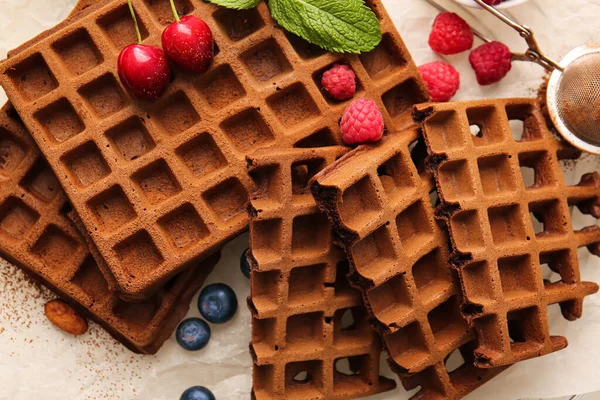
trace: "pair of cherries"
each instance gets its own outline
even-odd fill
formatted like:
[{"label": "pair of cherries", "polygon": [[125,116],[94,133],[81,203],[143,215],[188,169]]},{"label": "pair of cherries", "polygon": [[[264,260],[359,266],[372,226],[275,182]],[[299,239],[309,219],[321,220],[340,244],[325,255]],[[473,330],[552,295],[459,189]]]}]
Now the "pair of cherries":
[{"label": "pair of cherries", "polygon": [[138,43],[127,46],[121,52],[118,59],[118,71],[121,82],[133,95],[142,100],[152,101],[158,99],[164,92],[170,83],[171,75],[171,68],[169,60],[185,71],[193,73],[203,73],[207,71],[214,57],[214,41],[211,29],[202,19],[194,16],[184,16],[180,20],[172,0],[171,5],[176,21],[165,28],[162,34],[162,48],[141,44],[141,36],[133,8],[130,0],[128,1],[138,38]]}]

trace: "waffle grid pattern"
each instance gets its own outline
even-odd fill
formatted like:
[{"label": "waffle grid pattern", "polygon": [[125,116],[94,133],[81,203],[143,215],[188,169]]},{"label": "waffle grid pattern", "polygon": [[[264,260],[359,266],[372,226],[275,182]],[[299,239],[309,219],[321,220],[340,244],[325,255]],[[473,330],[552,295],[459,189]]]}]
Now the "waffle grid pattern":
[{"label": "waffle grid pattern", "polygon": [[395,388],[394,382],[379,376],[380,340],[367,322],[367,314],[358,291],[351,288],[345,276],[348,266],[342,252],[332,245],[330,225],[325,215],[320,213],[308,188],[308,182],[313,175],[347,151],[345,147],[327,147],[316,149],[260,150],[249,158],[249,172],[258,181],[258,190],[252,194],[250,206],[250,232],[251,296],[248,304],[253,315],[251,353],[254,359],[253,378],[253,399],[347,399],[367,396]]},{"label": "waffle grid pattern", "polygon": [[[212,28],[219,51],[209,72],[199,78],[176,71],[176,78],[162,99],[152,104],[136,102],[127,96],[116,75],[116,59],[121,48],[135,39],[125,0],[114,0],[10,57],[0,68],[0,81],[52,166],[74,206],[115,277],[123,298],[143,298],[194,260],[207,256],[248,226],[244,206],[253,183],[246,173],[245,156],[260,147],[308,147],[338,143],[338,119],[347,103],[330,103],[317,86],[323,71],[335,62],[346,62],[356,71],[359,83],[358,95],[375,98],[384,112],[390,130],[410,123],[410,107],[428,98],[413,61],[381,4],[377,0],[369,3],[382,22],[383,40],[377,50],[359,57],[328,54],[274,27],[266,5],[261,3],[257,9],[242,12],[232,11],[201,2],[177,1],[178,10],[203,17]],[[161,32],[172,17],[165,1],[134,1],[145,44],[158,44]]]},{"label": "waffle grid pattern", "polygon": [[[436,214],[449,224],[454,251],[450,261],[458,269],[465,299],[462,312],[477,334],[476,364],[482,367],[505,365],[557,351],[567,346],[567,338],[549,335],[547,306],[558,303],[565,318],[573,321],[581,316],[584,297],[598,291],[596,283],[581,282],[577,253],[579,248],[586,247],[600,256],[600,227],[594,225],[578,231],[573,231],[569,207],[576,206],[583,212],[599,217],[600,176],[597,172],[583,176],[580,185],[570,186],[565,185],[559,161],[578,157],[578,152],[564,146],[552,136],[534,98],[533,99],[490,100],[416,107],[415,118],[422,122],[430,154],[429,166],[435,173],[441,201]],[[554,273],[560,274],[560,280],[553,283],[542,278],[542,267],[547,264]],[[544,228],[535,230],[534,221],[541,223]]]},{"label": "waffle grid pattern", "polygon": [[[332,222],[337,241],[345,250],[351,265],[350,280],[363,291],[365,301],[383,338],[390,357],[390,364],[398,373],[407,389],[422,388],[413,397],[420,399],[461,398],[499,373],[503,369],[483,370],[473,367],[473,354],[468,349],[472,348],[475,337],[460,314],[460,287],[454,273],[447,263],[449,256],[447,234],[434,218],[435,187],[431,176],[423,172],[424,144],[418,129],[414,128],[385,137],[377,146],[361,146],[314,177],[311,189],[321,209],[326,212]],[[446,361],[455,352],[460,353],[464,363],[452,372],[446,366]]]},{"label": "waffle grid pattern", "polygon": [[[0,116],[0,253],[10,261],[22,267],[25,272],[37,278],[87,316],[91,317],[131,350],[140,353],[155,353],[172,332],[180,318],[187,312],[191,298],[203,283],[206,271],[189,271],[173,280],[150,300],[140,303],[125,303],[110,288],[114,283],[110,275],[104,276],[100,268],[91,255],[85,242],[65,214],[69,209],[65,195],[52,172],[39,152],[25,128],[17,118],[14,109],[8,105],[2,109]],[[205,270],[211,270],[211,266],[207,265]]]}]

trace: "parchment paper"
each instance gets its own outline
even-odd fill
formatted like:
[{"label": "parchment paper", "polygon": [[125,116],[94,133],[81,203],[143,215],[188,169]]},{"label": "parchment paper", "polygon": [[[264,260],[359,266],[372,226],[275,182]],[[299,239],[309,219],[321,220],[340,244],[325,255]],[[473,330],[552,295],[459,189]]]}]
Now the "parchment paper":
[{"label": "parchment paper", "polygon": [[[44,319],[42,305],[53,295],[29,283],[17,269],[0,259],[0,399],[20,400],[31,399],[138,399],[175,400],[189,386],[201,384],[210,388],[218,399],[248,399],[251,382],[248,348],[250,337],[250,317],[244,303],[249,291],[248,282],[239,271],[239,256],[247,246],[247,235],[243,235],[225,248],[222,261],[208,282],[227,282],[236,291],[241,307],[233,321],[223,326],[213,326],[213,337],[207,348],[200,352],[190,353],[181,350],[172,338],[156,356],[136,356],[126,350],[93,323],[88,334],[77,339],[65,335],[54,328]],[[571,343],[566,350],[514,366],[468,398],[477,399],[548,398],[600,390],[600,295],[586,299],[583,318],[571,324],[563,320],[557,307],[551,307],[551,330],[553,334],[566,335]],[[600,0],[533,0],[508,12],[533,28],[548,54],[559,59],[574,47],[595,40],[600,42]],[[0,0],[0,55],[63,19],[74,5],[76,0]],[[491,97],[534,96],[543,76],[542,68],[534,65],[515,64],[512,72],[502,83],[486,88],[477,85],[465,53],[447,58],[461,72],[462,88],[455,100]],[[418,64],[439,59],[427,46],[427,35],[436,11],[422,0],[383,0]],[[514,49],[524,49],[524,44],[515,32],[482,11],[469,9],[463,12],[474,25],[488,35],[509,44]],[[583,279],[600,282],[600,261],[581,251]],[[566,176],[572,180],[581,173],[600,169],[600,159],[591,156],[574,166],[566,166]],[[393,392],[378,396],[373,399],[406,399],[409,395],[400,388]],[[590,220],[575,212],[575,229]],[[190,316],[200,315],[193,302]],[[440,0],[444,4],[456,10],[451,0]],[[0,102],[6,97],[0,92]]]}]

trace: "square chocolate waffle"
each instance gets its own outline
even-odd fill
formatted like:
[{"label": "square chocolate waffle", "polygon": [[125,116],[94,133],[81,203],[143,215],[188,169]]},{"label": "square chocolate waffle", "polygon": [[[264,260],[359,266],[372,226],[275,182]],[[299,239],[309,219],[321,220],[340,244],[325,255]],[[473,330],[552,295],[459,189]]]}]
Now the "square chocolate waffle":
[{"label": "square chocolate waffle", "polygon": [[185,316],[192,298],[202,285],[206,276],[218,261],[218,257],[207,260],[202,267],[185,272],[173,279],[151,298],[143,302],[128,303],[120,299],[111,288],[115,283],[107,269],[103,269],[91,255],[85,241],[66,216],[69,209],[66,197],[53,173],[11,106],[7,104],[0,112],[0,255],[23,269],[27,273],[47,286],[85,316],[91,318],[102,326],[114,337],[134,352],[152,354],[156,352],[169,337],[180,320]]},{"label": "square chocolate waffle", "polygon": [[[338,121],[347,104],[329,101],[318,86],[322,73],[335,62],[350,64],[358,76],[358,95],[374,98],[383,110],[388,128],[397,130],[411,123],[411,105],[428,100],[428,95],[416,67],[380,1],[367,2],[382,22],[383,40],[375,50],[357,57],[327,53],[277,28],[265,3],[249,11],[234,11],[197,1],[177,0],[179,13],[201,16],[212,28],[219,51],[210,70],[200,77],[177,71],[168,91],[155,103],[139,102],[129,97],[117,78],[117,57],[123,46],[135,42],[134,29],[125,0],[103,2],[81,19],[64,25],[25,48],[17,49],[0,67],[0,81],[58,177],[74,207],[113,275],[123,299],[146,298],[176,273],[219,249],[224,243],[247,228],[248,220],[243,206],[254,184],[247,174],[245,156],[260,147],[308,147],[339,143]],[[136,0],[135,5],[144,43],[159,46],[162,29],[172,20],[167,1]]]},{"label": "square chocolate waffle", "polygon": [[[390,364],[400,377],[406,389],[421,388],[414,398],[423,399],[461,398],[498,374],[502,369],[483,370],[473,366],[473,352],[475,337],[460,313],[461,291],[454,272],[448,264],[449,246],[447,232],[435,221],[432,201],[436,200],[433,178],[423,170],[426,151],[419,129],[415,128],[385,136],[380,143],[370,146],[360,146],[315,176],[311,185],[311,190],[321,209],[331,220],[335,234],[334,240],[344,248],[350,262],[350,281],[363,292],[365,303],[390,355]],[[465,361],[458,369],[450,370],[445,363],[454,352]]]},{"label": "square chocolate waffle", "polygon": [[[596,225],[573,231],[569,207],[576,206],[583,212],[600,218],[600,173],[585,174],[578,185],[567,186],[558,161],[578,157],[579,153],[553,137],[535,99],[508,99],[416,106],[415,119],[422,123],[430,157],[427,165],[435,174],[441,202],[435,214],[447,222],[450,230],[453,249],[451,264],[458,270],[465,298],[461,311],[477,334],[476,365],[486,367],[504,365],[554,352],[567,346],[567,338],[551,335],[548,323],[547,306],[558,303],[566,320],[575,320],[581,316],[584,297],[598,291],[598,284],[581,281],[577,253],[579,248],[588,247],[595,255],[600,255],[600,227]],[[556,282],[544,281],[542,271],[545,266],[561,276]],[[533,171],[533,179],[526,179],[526,171]],[[539,222],[543,227],[535,230],[533,222]]]},{"label": "square chocolate waffle", "polygon": [[320,212],[308,188],[309,178],[348,150],[343,147],[326,147],[317,149],[280,149],[259,150],[248,158],[249,172],[258,183],[258,189],[252,193],[249,206],[250,222],[250,252],[248,257],[251,267],[251,294],[248,303],[253,316],[251,352],[253,359],[253,399],[346,399],[362,397],[393,389],[395,385],[394,381],[379,376],[379,361],[382,350],[380,340],[367,321],[367,315],[359,292],[351,288],[346,278],[348,267],[344,254],[331,243],[331,227],[325,215]]}]

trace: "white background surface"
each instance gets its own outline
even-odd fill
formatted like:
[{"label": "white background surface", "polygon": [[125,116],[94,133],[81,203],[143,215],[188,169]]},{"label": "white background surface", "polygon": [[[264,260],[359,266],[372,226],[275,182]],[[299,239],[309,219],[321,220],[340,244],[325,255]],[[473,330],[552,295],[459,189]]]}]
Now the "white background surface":
[{"label": "white background surface", "polygon": [[[172,338],[156,356],[138,356],[131,354],[93,324],[89,333],[78,340],[65,335],[48,324],[43,315],[43,305],[52,295],[29,284],[15,268],[0,259],[0,399],[20,400],[31,399],[139,399],[176,400],[187,387],[198,384],[210,387],[218,399],[248,399],[251,383],[248,344],[250,337],[250,317],[244,303],[249,291],[247,281],[239,271],[239,256],[248,243],[245,235],[225,248],[221,264],[209,280],[225,282],[234,287],[240,303],[240,310],[232,322],[220,327],[213,326],[213,337],[207,348],[197,353],[187,353],[180,349]],[[584,317],[575,323],[566,323],[555,308],[551,316],[551,333],[568,336],[570,344],[567,350],[514,366],[468,398],[475,399],[547,398],[600,390],[600,342],[600,297],[596,295],[586,300]],[[600,39],[600,0],[534,0],[510,10],[511,14],[531,26],[549,55],[559,59],[574,47]],[[63,19],[75,4],[75,0],[0,0],[0,55]],[[486,88],[477,85],[465,54],[445,58],[461,72],[462,86],[456,100],[491,97],[534,96],[543,76],[541,68],[534,65],[515,64],[513,70],[502,83]],[[418,64],[439,59],[427,46],[427,35],[436,11],[422,0],[383,0]],[[506,43],[516,50],[522,50],[524,46],[518,35],[484,12],[470,9],[462,12],[471,23],[488,35]],[[582,274],[584,279],[600,282],[600,261],[582,252]],[[585,161],[566,171],[572,180],[581,173],[599,169],[599,158],[587,157]],[[408,395],[400,388],[375,399],[404,399]],[[199,316],[194,301],[190,315]],[[439,0],[444,4],[457,8],[446,0]],[[0,92],[0,102],[5,100],[4,94]],[[576,226],[582,219],[576,216]],[[591,394],[585,399],[598,398]]]}]

